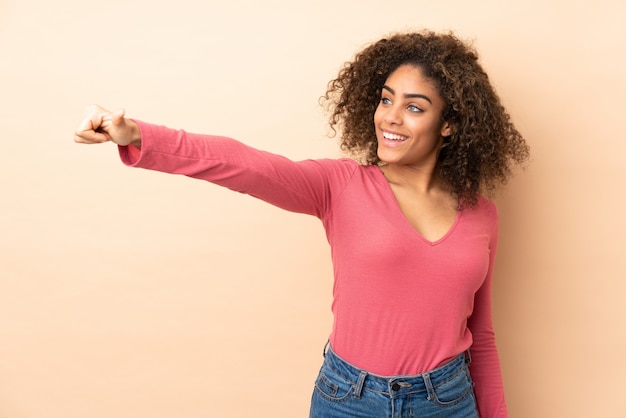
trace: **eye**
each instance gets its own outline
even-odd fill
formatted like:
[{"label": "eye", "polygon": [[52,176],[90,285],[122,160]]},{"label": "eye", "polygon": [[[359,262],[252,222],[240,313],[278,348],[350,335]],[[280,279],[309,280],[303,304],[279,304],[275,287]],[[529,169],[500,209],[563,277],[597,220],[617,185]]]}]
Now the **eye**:
[{"label": "eye", "polygon": [[421,109],[415,105],[410,105],[406,108],[411,112],[416,113],[422,112],[422,109]]},{"label": "eye", "polygon": [[388,105],[391,104],[391,99],[384,97],[382,97],[380,101],[381,105],[382,104]]}]

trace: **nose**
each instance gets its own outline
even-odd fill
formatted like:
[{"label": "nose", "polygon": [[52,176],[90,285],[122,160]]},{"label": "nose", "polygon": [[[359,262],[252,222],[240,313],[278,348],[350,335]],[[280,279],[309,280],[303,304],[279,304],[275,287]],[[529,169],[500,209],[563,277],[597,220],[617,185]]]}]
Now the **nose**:
[{"label": "nose", "polygon": [[401,112],[400,114],[401,110],[398,106],[390,106],[385,109],[384,120],[386,123],[391,124],[397,125],[402,123]]}]

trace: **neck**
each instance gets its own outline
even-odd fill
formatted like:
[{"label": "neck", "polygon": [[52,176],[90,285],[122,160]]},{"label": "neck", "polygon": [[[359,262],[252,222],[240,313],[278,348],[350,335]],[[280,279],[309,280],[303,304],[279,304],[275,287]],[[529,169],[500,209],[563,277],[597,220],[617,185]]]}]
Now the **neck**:
[{"label": "neck", "polygon": [[395,164],[383,164],[380,168],[389,182],[396,185],[410,188],[421,193],[428,193],[446,190],[445,183],[439,176],[434,168],[427,169]]}]

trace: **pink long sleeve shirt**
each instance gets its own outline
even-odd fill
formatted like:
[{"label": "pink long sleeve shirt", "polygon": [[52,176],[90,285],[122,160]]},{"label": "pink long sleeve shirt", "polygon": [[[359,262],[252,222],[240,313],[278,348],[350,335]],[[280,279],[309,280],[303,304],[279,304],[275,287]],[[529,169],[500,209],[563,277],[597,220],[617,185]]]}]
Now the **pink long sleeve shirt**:
[{"label": "pink long sleeve shirt", "polygon": [[323,224],[331,248],[334,276],[332,311],[334,318],[330,341],[334,351],[355,366],[382,376],[418,374],[437,367],[470,348],[473,362],[470,367],[481,417],[507,417],[499,362],[492,323],[491,300],[492,276],[497,243],[498,215],[494,204],[482,196],[476,206],[459,211],[453,224],[445,236],[433,242],[426,240],[411,225],[401,211],[390,187],[378,167],[360,165],[350,159],[326,159],[295,162],[281,156],[257,150],[229,138],[188,133],[137,121],[141,129],[142,147],[119,147],[121,160],[128,165],[198,178],[256,197],[287,210],[317,216]]}]

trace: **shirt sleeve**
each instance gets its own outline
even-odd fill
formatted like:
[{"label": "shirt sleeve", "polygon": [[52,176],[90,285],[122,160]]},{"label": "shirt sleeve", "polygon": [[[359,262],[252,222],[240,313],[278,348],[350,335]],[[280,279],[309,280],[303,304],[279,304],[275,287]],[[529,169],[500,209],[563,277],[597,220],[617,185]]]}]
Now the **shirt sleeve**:
[{"label": "shirt sleeve", "polygon": [[259,150],[228,137],[196,134],[139,121],[135,121],[140,128],[142,139],[141,148],[119,146],[120,159],[127,165],[174,174],[179,174],[208,181],[235,191],[253,196],[286,210],[322,217],[328,210],[331,204],[332,192],[351,176],[356,169],[357,163],[351,160],[307,160],[296,162],[282,156]]},{"label": "shirt sleeve", "polygon": [[475,295],[474,310],[468,322],[468,326],[473,336],[473,343],[471,347],[472,362],[470,366],[471,375],[475,385],[475,391],[480,418],[508,418],[499,357],[496,345],[492,319],[492,291],[493,275],[498,239],[498,214],[494,204],[490,202],[492,209],[489,214],[493,224],[490,242],[490,257],[488,273],[482,286]]}]

